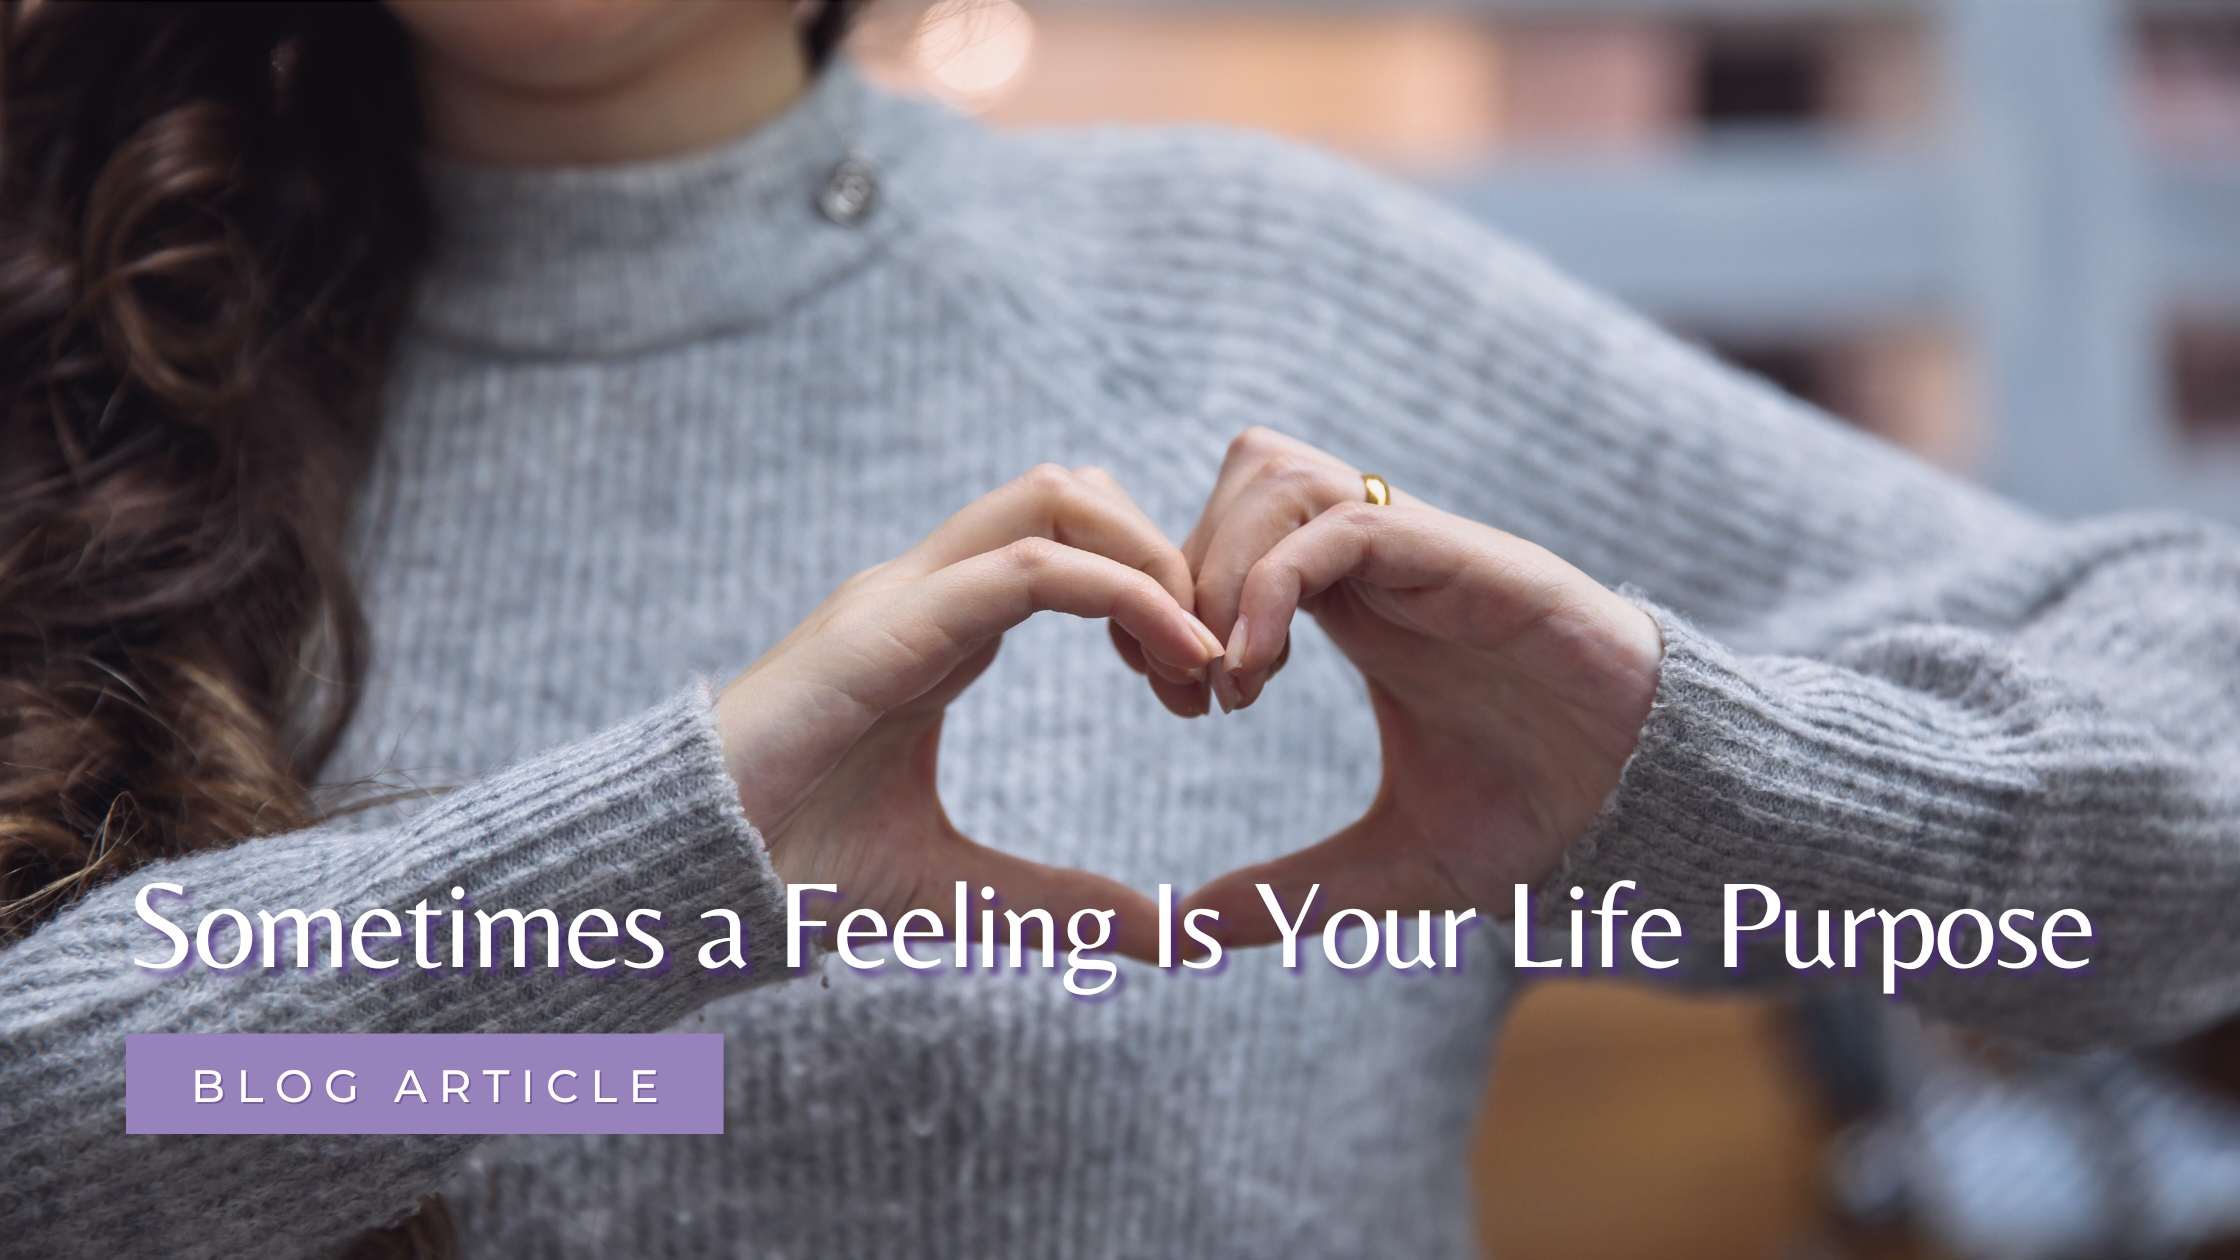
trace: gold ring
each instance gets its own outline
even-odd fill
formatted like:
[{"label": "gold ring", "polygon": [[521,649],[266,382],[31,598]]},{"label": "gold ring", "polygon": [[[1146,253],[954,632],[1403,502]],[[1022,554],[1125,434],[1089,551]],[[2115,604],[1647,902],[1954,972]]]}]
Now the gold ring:
[{"label": "gold ring", "polygon": [[1364,484],[1366,501],[1371,504],[1380,506],[1389,505],[1392,501],[1390,484],[1382,477],[1375,474],[1362,474],[1362,480]]}]

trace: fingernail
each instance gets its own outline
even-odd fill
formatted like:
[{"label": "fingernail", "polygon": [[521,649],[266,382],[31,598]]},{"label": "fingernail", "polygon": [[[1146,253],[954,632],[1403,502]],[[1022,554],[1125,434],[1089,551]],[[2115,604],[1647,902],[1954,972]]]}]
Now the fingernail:
[{"label": "fingernail", "polygon": [[1230,670],[1240,672],[1245,668],[1245,650],[1248,640],[1248,623],[1246,618],[1240,614],[1234,624],[1230,641],[1225,656],[1225,666]]},{"label": "fingernail", "polygon": [[1205,671],[1204,667],[1191,667],[1185,671],[1188,678],[1194,682],[1204,681]]},{"label": "fingernail", "polygon": [[1233,711],[1235,707],[1236,686],[1222,662],[1216,662],[1213,666],[1211,689],[1213,697],[1225,714]]},{"label": "fingernail", "polygon": [[1219,638],[1195,616],[1185,613],[1186,617],[1210,657],[1219,658],[1224,654]]}]

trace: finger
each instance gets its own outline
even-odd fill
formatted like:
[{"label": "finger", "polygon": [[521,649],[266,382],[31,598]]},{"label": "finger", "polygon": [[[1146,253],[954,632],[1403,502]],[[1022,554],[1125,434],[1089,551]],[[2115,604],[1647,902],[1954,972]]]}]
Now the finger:
[{"label": "finger", "polygon": [[1224,658],[1214,666],[1214,694],[1228,712],[1254,703],[1272,676],[1289,659],[1290,624],[1301,601],[1327,587],[1328,583],[1309,589],[1277,586],[1275,599],[1266,595],[1248,612],[1243,601],[1247,580],[1280,545],[1311,525],[1316,517],[1343,506],[1330,482],[1312,469],[1297,469],[1261,479],[1238,496],[1199,567],[1198,607],[1208,610],[1227,637]]},{"label": "finger", "polygon": [[826,659],[832,685],[843,688],[852,699],[885,713],[934,685],[980,641],[1002,633],[1040,611],[1116,620],[1149,654],[1189,668],[1202,669],[1219,651],[1207,634],[1155,579],[1112,559],[1038,538],[1030,538],[966,559],[910,584],[843,626]]},{"label": "finger", "polygon": [[[1191,669],[1169,663],[1156,656],[1146,655],[1138,642],[1116,623],[1107,623],[1115,647],[1123,660],[1131,669],[1180,686],[1187,686],[1197,681]],[[1194,671],[1201,677],[1203,671]]]},{"label": "finger", "polygon": [[1173,683],[1152,675],[1148,680],[1151,690],[1166,708],[1177,716],[1187,718],[1203,716],[1211,707],[1207,682],[1200,681]]},{"label": "finger", "polygon": [[1250,484],[1232,496],[1228,511],[1213,528],[1193,569],[1196,575],[1194,609],[1215,634],[1231,634],[1245,575],[1275,544],[1328,509],[1362,498],[1358,474],[1302,461],[1270,462]]},{"label": "finger", "polygon": [[1521,568],[1514,558],[1484,544],[1509,536],[1428,509],[1363,504],[1336,506],[1279,541],[1249,569],[1238,597],[1238,620],[1243,628],[1232,635],[1225,664],[1234,675],[1264,671],[1279,655],[1300,602],[1326,590],[1340,580],[1354,578],[1391,591],[1451,584],[1475,565],[1480,569],[1473,584],[1499,588],[1508,574]]},{"label": "finger", "polygon": [[1187,717],[1202,716],[1211,707],[1204,682],[1167,676],[1174,667],[1159,663],[1155,673],[1151,663],[1157,658],[1146,658],[1136,640],[1115,622],[1107,622],[1114,646],[1125,663],[1138,674],[1145,675],[1153,692],[1163,705],[1178,716]]},{"label": "finger", "polygon": [[1144,536],[1147,556],[1143,563],[1132,565],[1144,570],[1168,588],[1187,609],[1189,605],[1187,596],[1192,584],[1190,571],[1179,550],[1149,519],[1125,488],[1107,470],[1095,465],[1083,465],[1070,470],[1082,490],[1103,500],[1109,508],[1130,520],[1134,529]]},{"label": "finger", "polygon": [[1291,654],[1293,639],[1287,635],[1274,661],[1263,668],[1235,678],[1236,697],[1234,707],[1245,707],[1254,703],[1273,677],[1286,665]]},{"label": "finger", "polygon": [[1307,908],[1300,935],[1319,931],[1333,913],[1349,907],[1364,910],[1381,920],[1388,909],[1410,915],[1420,910],[1496,909],[1471,905],[1449,873],[1423,850],[1377,838],[1364,820],[1313,846],[1272,861],[1226,873],[1184,898],[1178,911],[1181,916],[1200,908],[1215,910],[1219,917],[1209,934],[1226,945],[1244,947],[1272,943],[1283,936],[1258,887],[1268,884],[1288,920]]},{"label": "finger", "polygon": [[1139,643],[1115,622],[1107,622],[1109,635],[1118,654],[1125,664],[1134,672],[1141,675],[1148,675],[1150,671]]},{"label": "finger", "polygon": [[[1095,940],[1102,931],[1106,939],[1090,952],[1115,952],[1146,961],[1156,960],[1158,928],[1157,908],[1142,893],[1099,874],[1038,863],[958,837],[929,857],[923,895],[917,907],[934,911],[946,922],[954,918],[956,882],[966,884],[969,937],[980,939],[981,910],[993,910],[996,939],[1008,944],[1009,924],[1003,913],[1008,910],[1023,916],[1037,907],[1050,913],[1060,960],[1072,947],[1075,916],[1083,911],[1112,911],[1107,932],[1094,916],[1079,920],[1080,940]],[[1023,957],[1039,960],[1038,928],[1022,925]],[[998,966],[1008,964],[1008,953],[997,951]]]},{"label": "finger", "polygon": [[1109,619],[1136,642],[1148,660],[1162,661],[1199,672],[1222,650],[1202,625],[1174,600],[1169,590],[1151,576],[1103,555],[1031,537],[957,563],[913,585],[907,599],[919,600],[957,635],[999,632],[1037,612],[1052,611],[1088,618]]},{"label": "finger", "polygon": [[1186,611],[1192,598],[1189,569],[1181,554],[1109,475],[1096,468],[1072,470],[1048,463],[989,493],[952,516],[893,564],[900,576],[919,577],[1022,539],[1039,537],[1107,557],[1153,576]]},{"label": "finger", "polygon": [[1180,548],[1193,573],[1197,572],[1216,530],[1233,509],[1238,497],[1270,470],[1303,466],[1323,466],[1339,472],[1352,473],[1350,467],[1319,449],[1268,428],[1256,426],[1239,435],[1227,448],[1218,478],[1199,519]]}]

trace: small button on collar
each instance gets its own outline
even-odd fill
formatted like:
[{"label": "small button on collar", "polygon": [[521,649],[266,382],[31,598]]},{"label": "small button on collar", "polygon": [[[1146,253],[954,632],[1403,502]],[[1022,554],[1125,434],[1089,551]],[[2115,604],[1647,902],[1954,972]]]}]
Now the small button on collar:
[{"label": "small button on collar", "polygon": [[842,226],[852,226],[861,220],[871,209],[878,195],[877,173],[870,162],[858,154],[849,154],[834,167],[817,196],[818,208],[828,220]]}]

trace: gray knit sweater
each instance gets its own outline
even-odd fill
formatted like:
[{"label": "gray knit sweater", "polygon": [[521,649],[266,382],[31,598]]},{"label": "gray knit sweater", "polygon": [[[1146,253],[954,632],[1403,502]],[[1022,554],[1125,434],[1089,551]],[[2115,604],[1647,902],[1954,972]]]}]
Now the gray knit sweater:
[{"label": "gray knit sweater", "polygon": [[[1919,974],[1906,992],[1934,1014],[2046,1043],[2138,1042],[2181,1032],[2240,1004],[2232,899],[2240,880],[2240,540],[2215,526],[2164,517],[2049,524],[1726,371],[1444,207],[1334,160],[1263,140],[1200,130],[997,137],[931,109],[876,97],[843,69],[777,123],[721,150],[641,166],[542,173],[436,168],[442,240],[388,395],[388,445],[367,502],[364,577],[377,654],[370,692],[333,772],[456,787],[409,816],[280,836],[168,864],[91,895],[0,958],[0,1250],[30,1255],[315,1255],[443,1188],[476,1256],[1462,1256],[1471,1252],[1465,1145],[1491,1038],[1515,983],[1500,933],[1471,937],[1461,974],[1337,973],[1310,946],[1297,973],[1258,950],[1209,975],[1128,966],[1117,998],[1072,1000],[1049,973],[854,973],[784,981],[774,878],[718,758],[706,684],[743,668],[850,573],[901,551],[951,511],[1041,460],[1106,466],[1175,537],[1192,522],[1231,436],[1264,422],[1375,470],[1425,499],[1540,542],[1655,610],[1669,645],[1658,700],[1634,762],[1557,887],[1633,878],[1714,946],[1721,883],[1760,881],[1802,907],[2082,907],[2099,931],[2085,972]],[[1377,785],[1377,743],[1362,684],[1310,625],[1267,698],[1243,715],[1176,721],[1115,658],[1099,629],[1053,616],[1023,626],[950,717],[940,778],[963,829],[1010,851],[1178,889],[1320,837],[1358,815]],[[728,1130],[720,1137],[470,1139],[126,1137],[121,1039],[130,1031],[641,1031],[679,1027],[727,1034]],[[680,963],[655,977],[356,970],[150,977],[126,962],[156,941],[132,910],[132,890],[158,876],[192,887],[198,906],[408,906],[462,884],[485,906],[662,907],[686,951],[707,906],[742,910],[755,936],[751,980]],[[881,173],[871,212],[841,226],[812,205],[848,134]],[[1781,983],[1788,968],[1758,957],[1741,979]],[[1688,983],[1733,980],[1699,956]]]}]

